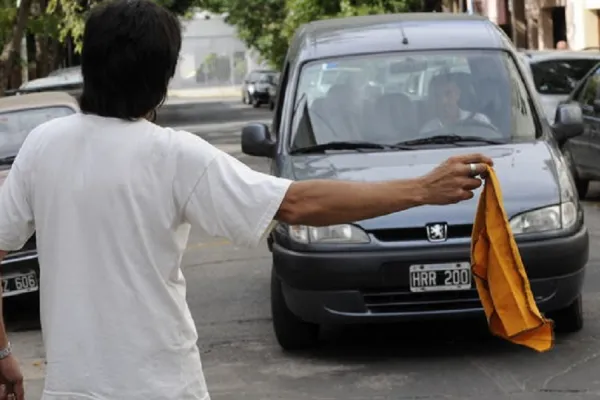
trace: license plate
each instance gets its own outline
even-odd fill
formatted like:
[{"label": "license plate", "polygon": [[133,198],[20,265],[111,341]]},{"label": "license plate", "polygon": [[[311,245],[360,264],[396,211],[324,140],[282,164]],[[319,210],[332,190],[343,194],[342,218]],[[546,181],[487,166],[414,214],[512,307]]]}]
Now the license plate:
[{"label": "license plate", "polygon": [[471,270],[470,263],[466,262],[460,263],[428,264],[415,265],[411,265],[409,270],[410,288],[411,292],[448,291],[470,290],[472,286],[471,283]]},{"label": "license plate", "polygon": [[3,297],[8,297],[17,295],[25,293],[34,292],[39,289],[38,281],[35,272],[27,272],[29,273],[13,274],[2,277]]}]

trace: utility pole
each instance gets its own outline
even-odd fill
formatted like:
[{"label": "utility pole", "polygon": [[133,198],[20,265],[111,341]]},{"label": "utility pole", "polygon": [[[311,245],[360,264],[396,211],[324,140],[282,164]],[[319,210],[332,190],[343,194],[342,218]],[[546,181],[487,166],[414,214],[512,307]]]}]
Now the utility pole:
[{"label": "utility pole", "polygon": [[[22,83],[28,82],[28,65],[27,42],[26,31],[25,29],[21,42],[20,51],[19,51],[22,70],[21,77],[22,75]],[[22,0],[16,0],[17,10],[20,6]]]}]

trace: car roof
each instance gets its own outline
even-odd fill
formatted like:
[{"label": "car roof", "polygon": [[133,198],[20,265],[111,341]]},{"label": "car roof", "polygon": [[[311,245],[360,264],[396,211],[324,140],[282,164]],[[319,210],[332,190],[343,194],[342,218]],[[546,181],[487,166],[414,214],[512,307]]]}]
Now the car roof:
[{"label": "car roof", "polygon": [[523,54],[523,58],[529,62],[541,62],[555,60],[582,59],[600,60],[600,52],[593,50],[582,50],[578,51],[566,50],[522,50],[518,53]]},{"label": "car roof", "polygon": [[83,85],[83,79],[81,74],[77,73],[67,73],[61,74],[53,75],[28,81],[22,84],[19,89],[21,91],[50,88],[55,87],[61,87]]},{"label": "car roof", "polygon": [[39,93],[24,94],[5,97],[0,98],[0,112],[11,111],[52,106],[67,106],[76,110],[79,110],[78,102],[74,97],[64,92],[41,92]]},{"label": "car roof", "polygon": [[[288,59],[292,62],[339,56],[409,50],[458,49],[508,49],[512,47],[508,38],[501,30],[485,17],[477,15],[446,13],[402,13],[340,18],[315,21],[301,26],[296,33],[290,47]],[[405,36],[407,43],[402,43]]]},{"label": "car roof", "polygon": [[74,74],[81,74],[81,67],[79,66],[73,66],[75,67],[60,68],[53,71],[48,74],[48,76],[58,76]]},{"label": "car roof", "polygon": [[266,73],[270,74],[277,73],[277,71],[269,69],[256,69],[249,72],[252,73]]}]

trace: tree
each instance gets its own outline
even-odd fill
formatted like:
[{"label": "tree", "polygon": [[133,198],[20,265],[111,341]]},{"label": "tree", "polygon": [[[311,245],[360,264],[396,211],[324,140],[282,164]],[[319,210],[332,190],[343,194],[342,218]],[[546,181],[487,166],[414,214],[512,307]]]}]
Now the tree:
[{"label": "tree", "polygon": [[[91,10],[102,2],[102,0],[48,0],[47,13],[52,14],[58,11],[62,16],[59,26],[61,42],[70,37],[73,39],[76,46],[76,51],[80,52],[82,44],[81,40],[83,35],[84,25],[85,19]],[[184,15],[197,4],[197,0],[152,0],[162,5],[177,14]]]},{"label": "tree", "polygon": [[4,42],[2,50],[0,54],[0,96],[3,96],[8,76],[12,73],[14,65],[19,58],[18,53],[21,41],[25,33],[31,7],[31,0],[21,0],[20,4],[15,15],[12,19],[13,25],[12,29],[9,34],[4,37]]},{"label": "tree", "polygon": [[237,27],[240,39],[244,41],[246,45],[257,50],[273,67],[280,67],[283,63],[289,42],[297,29],[303,24],[316,20],[340,17],[418,11],[425,11],[431,0],[199,0],[199,6],[209,11],[229,14],[225,21]]},{"label": "tree", "polygon": [[[58,60],[52,60],[51,44],[64,43],[68,38],[73,40],[76,46],[76,51],[80,51],[85,18],[91,9],[103,1],[101,0],[21,0],[20,5],[17,9],[15,0],[0,0],[0,96],[2,96],[8,84],[15,84],[9,78],[19,63],[19,54],[21,39],[27,34],[35,36],[36,46],[36,67],[38,77],[45,76]],[[197,4],[197,0],[154,0],[179,15],[184,15]]]}]

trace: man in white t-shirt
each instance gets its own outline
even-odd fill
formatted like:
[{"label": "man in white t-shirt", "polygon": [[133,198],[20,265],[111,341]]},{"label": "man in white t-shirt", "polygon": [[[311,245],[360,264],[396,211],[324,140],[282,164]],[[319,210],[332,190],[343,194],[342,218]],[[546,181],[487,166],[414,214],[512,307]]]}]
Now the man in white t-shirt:
[{"label": "man in white t-shirt", "polygon": [[436,117],[426,123],[421,129],[421,134],[439,131],[465,120],[470,119],[476,120],[484,123],[491,124],[489,118],[483,114],[468,111],[461,109],[459,103],[461,96],[461,91],[459,85],[448,75],[441,75],[433,78],[431,93]]},{"label": "man in white t-shirt", "polygon": [[[150,0],[122,0],[104,3],[93,9],[86,24],[83,40],[82,67],[84,86],[80,102],[82,113],[53,120],[34,129],[25,141],[0,192],[0,259],[7,251],[19,249],[35,231],[39,255],[42,334],[47,355],[47,372],[42,400],[209,400],[197,343],[198,336],[186,300],[186,285],[180,266],[191,225],[217,236],[226,237],[237,245],[255,246],[268,234],[274,219],[285,223],[323,226],[370,218],[426,204],[450,204],[471,198],[482,180],[476,178],[492,161],[478,154],[451,158],[425,176],[412,179],[370,183],[320,180],[295,182],[259,173],[192,134],[161,127],[150,122],[167,93],[167,85],[174,74],[181,46],[181,29],[177,18]],[[23,378],[4,329],[0,324],[0,383],[23,400]]]}]

